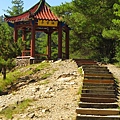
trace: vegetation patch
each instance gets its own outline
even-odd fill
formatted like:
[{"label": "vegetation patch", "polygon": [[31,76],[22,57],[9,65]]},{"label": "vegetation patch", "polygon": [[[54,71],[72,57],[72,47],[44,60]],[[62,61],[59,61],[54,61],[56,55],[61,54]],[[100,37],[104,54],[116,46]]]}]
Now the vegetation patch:
[{"label": "vegetation patch", "polygon": [[80,95],[82,92],[82,86],[80,86],[78,90],[77,95]]},{"label": "vegetation patch", "polygon": [[32,101],[33,100],[27,99],[25,100],[15,104],[11,105],[0,112],[0,117],[1,115],[6,117],[7,119],[11,119],[12,118],[14,114],[18,114],[23,113],[25,109],[29,106]]},{"label": "vegetation patch", "polygon": [[78,71],[80,74],[81,76],[83,74],[83,70],[81,66],[80,68],[79,66]]},{"label": "vegetation patch", "polygon": [[51,76],[53,74],[51,73],[46,73],[42,75],[41,79],[45,79]]},{"label": "vegetation patch", "polygon": [[33,73],[35,73],[44,69],[45,68],[47,68],[51,65],[47,62],[42,62],[44,63],[39,64],[33,69]]},{"label": "vegetation patch", "polygon": [[49,84],[49,81],[47,80],[42,80],[44,81],[40,81],[40,85],[44,85]]},{"label": "vegetation patch", "polygon": [[[46,62],[42,63],[29,65],[25,67],[20,68],[13,71],[8,72],[7,75],[6,79],[4,80],[3,81],[2,77],[0,77],[0,91],[4,91],[7,87],[7,86],[13,84],[16,80],[17,82],[18,78],[25,76],[28,76],[34,74],[39,71],[44,69],[50,66],[50,64]],[[51,73],[47,73],[47,74],[42,75],[42,79],[44,79],[51,75]],[[2,74],[0,75],[1,76],[2,76]]]}]

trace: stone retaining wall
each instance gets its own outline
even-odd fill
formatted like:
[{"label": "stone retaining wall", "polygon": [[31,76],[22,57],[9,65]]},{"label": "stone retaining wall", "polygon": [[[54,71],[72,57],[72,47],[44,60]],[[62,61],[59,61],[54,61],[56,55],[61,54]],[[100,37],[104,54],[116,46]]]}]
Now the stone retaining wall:
[{"label": "stone retaining wall", "polygon": [[30,64],[40,63],[42,60],[34,59],[35,60],[31,59],[16,59],[16,66],[26,66]]},{"label": "stone retaining wall", "polygon": [[26,66],[30,64],[30,59],[16,59],[16,66]]}]

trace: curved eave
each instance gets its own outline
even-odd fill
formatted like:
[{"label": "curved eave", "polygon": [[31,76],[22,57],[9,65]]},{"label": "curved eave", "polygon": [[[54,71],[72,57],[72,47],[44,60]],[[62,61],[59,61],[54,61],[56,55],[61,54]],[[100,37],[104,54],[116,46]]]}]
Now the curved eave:
[{"label": "curved eave", "polygon": [[30,13],[34,13],[38,7],[40,3],[39,1],[38,3],[33,6],[33,7],[21,14],[16,16],[12,16],[4,15],[5,17],[5,21],[10,22],[14,22],[25,21],[29,19],[30,15]]},{"label": "curved eave", "polygon": [[50,5],[49,4],[44,1],[46,0],[40,0],[40,2],[39,2],[27,11],[19,15],[15,16],[9,16],[5,15],[5,21],[10,22],[14,22],[12,23],[22,21],[26,21],[30,19],[30,17],[32,17],[38,20],[50,20],[59,21],[59,19],[50,9]]}]

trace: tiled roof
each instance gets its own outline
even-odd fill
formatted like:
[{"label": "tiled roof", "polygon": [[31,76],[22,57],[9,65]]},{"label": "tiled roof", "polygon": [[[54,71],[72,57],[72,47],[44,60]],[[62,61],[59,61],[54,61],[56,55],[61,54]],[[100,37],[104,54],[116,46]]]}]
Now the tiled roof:
[{"label": "tiled roof", "polygon": [[15,16],[9,16],[5,15],[5,21],[9,22],[13,22],[26,21],[30,19],[30,17],[34,17],[35,19],[44,20],[52,20],[59,21],[59,18],[50,10],[50,6],[44,1],[46,0],[40,0],[40,2],[39,2],[27,11],[19,15]]}]

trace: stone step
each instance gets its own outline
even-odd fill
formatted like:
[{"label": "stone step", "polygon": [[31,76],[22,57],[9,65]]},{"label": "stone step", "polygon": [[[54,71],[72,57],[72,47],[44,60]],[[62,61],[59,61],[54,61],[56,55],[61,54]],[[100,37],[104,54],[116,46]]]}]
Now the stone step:
[{"label": "stone step", "polygon": [[83,81],[83,86],[94,87],[112,87],[116,85],[113,83],[93,83],[89,82],[91,83],[88,82],[84,83]]},{"label": "stone step", "polygon": [[80,66],[82,66],[84,73],[84,77],[81,96],[79,104],[79,108],[76,109],[76,111],[77,115],[76,120],[120,120],[120,110],[116,109],[118,108],[118,100],[117,96],[119,93],[117,92],[118,88],[118,84],[117,86],[116,83],[115,79],[112,74],[107,67],[99,66],[97,63],[97,62],[86,60],[81,60],[81,62],[78,58],[77,63]]},{"label": "stone step", "polygon": [[85,66],[89,65],[92,66],[90,65],[95,66],[99,66],[95,63],[97,62],[80,62],[78,61],[76,62],[78,66]]},{"label": "stone step", "polygon": [[79,66],[77,67],[81,67],[82,65],[82,67],[93,66],[94,67],[99,66],[97,64],[93,62],[93,63],[88,62],[90,63],[81,63],[83,62],[79,63],[81,62],[77,62],[75,63]]},{"label": "stone step", "polygon": [[96,89],[107,90],[114,90],[115,88],[115,86],[95,86],[83,85],[83,88],[81,89],[91,89],[89,90],[94,89],[92,90]]},{"label": "stone step", "polygon": [[88,108],[77,108],[76,111],[77,114],[88,115],[120,115],[120,110],[116,109],[102,109]]},{"label": "stone step", "polygon": [[118,104],[116,103],[93,103],[83,102],[79,102],[79,107],[84,108],[102,108],[100,109],[105,108],[118,108]]},{"label": "stone step", "polygon": [[111,74],[107,74],[95,73],[96,74],[92,73],[87,73],[83,75],[86,76],[96,76],[100,77],[98,76],[107,77],[112,77],[113,79],[113,75]]},{"label": "stone step", "polygon": [[105,98],[91,97],[81,97],[80,100],[82,102],[86,102],[99,103],[110,103],[117,102],[117,99],[115,98]]},{"label": "stone step", "polygon": [[93,60],[89,60],[81,59],[74,59],[78,66],[87,65],[97,65],[97,62]]},{"label": "stone step", "polygon": [[83,70],[84,71],[88,71],[86,70],[91,71],[96,71],[94,70],[99,71],[108,71],[110,70],[105,67],[93,66],[82,66]]},{"label": "stone step", "polygon": [[101,80],[106,79],[113,80],[114,78],[113,77],[105,76],[84,76],[84,79],[88,79],[87,80],[91,79],[96,80],[97,79]]},{"label": "stone step", "polygon": [[83,64],[82,67],[85,68],[93,68],[91,67],[96,68],[104,68],[108,69],[108,67],[106,66],[102,66],[98,64]]},{"label": "stone step", "polygon": [[120,115],[108,115],[104,116],[94,115],[82,115],[78,114],[76,118],[76,120],[120,120]]},{"label": "stone step", "polygon": [[109,84],[107,83],[112,84],[110,83],[114,84],[114,80],[106,79],[101,79],[103,80],[98,79],[94,80],[95,79],[88,79],[90,80],[85,79],[84,78],[83,83],[88,83],[92,84],[90,83],[95,84],[107,84],[105,83]]},{"label": "stone step", "polygon": [[93,62],[98,63],[94,60],[90,59],[73,59],[77,62],[85,62],[83,63]]},{"label": "stone step", "polygon": [[84,74],[84,78],[87,79],[114,79],[113,75],[111,74]]},{"label": "stone step", "polygon": [[97,89],[82,89],[82,93],[90,93],[103,94],[115,94],[116,91],[114,90],[104,90],[99,88]]},{"label": "stone step", "polygon": [[103,98],[114,98],[114,99],[118,97],[114,94],[100,94],[96,93],[98,94],[94,93],[83,93],[82,92],[81,97],[90,97]]},{"label": "stone step", "polygon": [[92,74],[90,73],[99,74],[97,73],[104,74],[110,74],[112,73],[106,70],[102,70],[98,71],[96,69],[94,70],[85,69],[83,70],[85,74]]}]

